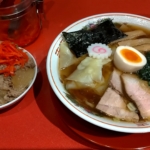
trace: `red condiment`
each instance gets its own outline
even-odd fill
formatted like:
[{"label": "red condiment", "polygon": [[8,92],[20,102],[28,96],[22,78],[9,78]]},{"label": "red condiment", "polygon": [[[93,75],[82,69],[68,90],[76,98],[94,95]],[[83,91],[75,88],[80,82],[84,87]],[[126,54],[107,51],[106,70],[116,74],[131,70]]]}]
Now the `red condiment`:
[{"label": "red condiment", "polygon": [[4,65],[7,67],[4,67],[4,68],[0,70],[0,74],[4,74],[5,76],[14,75],[15,69],[15,65],[21,65],[19,66],[24,67],[25,63],[29,62],[28,61],[28,57],[26,53],[24,53],[22,49],[18,49],[16,44],[13,43],[9,41],[3,41],[0,45],[0,65]]}]

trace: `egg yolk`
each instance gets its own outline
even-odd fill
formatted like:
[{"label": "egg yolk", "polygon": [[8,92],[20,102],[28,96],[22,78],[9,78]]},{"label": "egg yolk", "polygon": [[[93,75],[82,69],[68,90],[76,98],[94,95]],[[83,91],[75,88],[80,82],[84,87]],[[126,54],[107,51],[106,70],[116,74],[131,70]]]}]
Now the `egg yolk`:
[{"label": "egg yolk", "polygon": [[136,53],[134,51],[127,49],[122,49],[120,52],[123,57],[128,61],[132,62],[133,63],[138,63],[142,61],[141,57]]}]

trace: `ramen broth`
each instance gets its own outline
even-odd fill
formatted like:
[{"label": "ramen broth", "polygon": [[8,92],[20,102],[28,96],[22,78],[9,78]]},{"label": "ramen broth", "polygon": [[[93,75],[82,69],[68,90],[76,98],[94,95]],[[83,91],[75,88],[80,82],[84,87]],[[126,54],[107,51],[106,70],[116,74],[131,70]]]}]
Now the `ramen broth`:
[{"label": "ramen broth", "polygon": [[[88,87],[87,87],[80,89],[72,89],[68,90],[68,92],[78,103],[80,105],[87,110],[89,110],[98,113],[99,115],[103,114],[95,108],[98,103],[99,102],[101,97],[104,93],[107,88],[108,88],[111,75],[112,71],[113,71],[114,65],[112,61],[103,66],[102,73],[105,80],[104,85],[105,83],[103,90],[100,94],[96,92],[96,90],[92,88]],[[75,70],[81,61],[82,60],[86,57],[88,56],[86,54],[79,62],[75,64],[61,70],[59,70],[61,80],[64,86],[66,87],[66,83],[70,81],[66,80],[66,78]],[[146,38],[150,37],[150,30],[144,28],[139,26],[129,24],[128,23],[126,27],[122,28],[122,24],[118,23],[115,23],[116,27],[120,29],[121,31],[126,32],[136,30],[143,30],[146,34]],[[112,48],[112,51],[116,49],[118,45],[116,43],[114,44],[109,44],[109,47]],[[113,56],[114,55],[110,56],[113,57]]]},{"label": "ramen broth", "polygon": [[[95,108],[95,107],[99,101],[101,96],[103,95],[103,92],[102,93],[98,93],[93,89],[87,86],[87,87],[80,89],[71,89],[67,91],[76,99],[76,100],[80,105],[89,110],[95,111],[97,112],[97,110]],[[103,91],[105,91],[109,83],[109,78],[110,80],[111,73],[113,69],[113,65],[111,61],[110,63],[109,63],[105,65],[104,66],[102,70],[103,74],[103,76],[105,80],[104,84],[101,86],[104,86],[104,90]],[[66,78],[75,70],[79,63],[76,64],[71,66],[64,69],[60,71],[60,75],[63,83],[65,87],[67,81],[68,83],[69,81],[65,79]],[[65,75],[65,78],[64,77]],[[98,88],[98,85],[97,86]]]}]

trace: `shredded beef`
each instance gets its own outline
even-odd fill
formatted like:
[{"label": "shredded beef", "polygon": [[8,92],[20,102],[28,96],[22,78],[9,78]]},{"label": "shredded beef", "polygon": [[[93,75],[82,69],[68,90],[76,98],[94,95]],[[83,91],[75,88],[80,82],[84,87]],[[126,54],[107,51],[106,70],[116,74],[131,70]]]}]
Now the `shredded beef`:
[{"label": "shredded beef", "polygon": [[[0,76],[0,105],[2,105],[11,101],[20,95],[22,94],[25,89],[24,88],[17,90],[19,89],[15,90],[13,87],[12,78],[11,76],[5,77],[2,73]],[[16,70],[23,69],[34,68],[35,66],[35,64],[32,58],[30,58],[30,56],[28,61],[23,68],[21,68],[21,66],[20,65],[16,65],[15,68]],[[0,70],[5,69],[6,65],[0,65]]]}]

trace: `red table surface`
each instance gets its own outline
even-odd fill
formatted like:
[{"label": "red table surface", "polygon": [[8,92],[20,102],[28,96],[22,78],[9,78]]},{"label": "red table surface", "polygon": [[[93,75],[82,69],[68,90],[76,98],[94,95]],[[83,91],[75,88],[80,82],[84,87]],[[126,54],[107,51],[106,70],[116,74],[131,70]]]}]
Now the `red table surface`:
[{"label": "red table surface", "polygon": [[38,65],[39,71],[37,78],[34,85],[24,98],[18,103],[9,108],[0,111],[0,149],[104,149],[97,146],[82,138],[70,130],[64,123],[60,118],[59,114],[59,110],[57,110],[57,106],[52,102],[57,99],[50,86],[47,78],[46,69],[46,59],[49,48],[56,36],[65,28],[72,23],[76,21],[85,17],[102,13],[117,12],[131,13],[145,16],[150,17],[150,0],[138,0],[134,1],[128,0],[44,0],[45,21],[43,19],[43,28],[41,31],[40,35],[36,41],[30,45],[25,48],[33,54],[36,60]]}]

